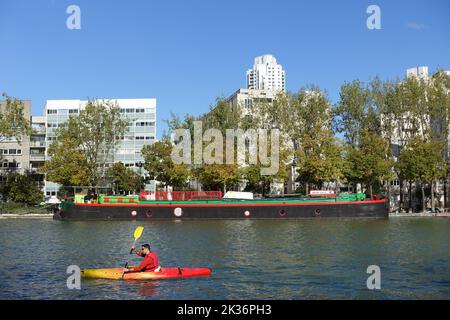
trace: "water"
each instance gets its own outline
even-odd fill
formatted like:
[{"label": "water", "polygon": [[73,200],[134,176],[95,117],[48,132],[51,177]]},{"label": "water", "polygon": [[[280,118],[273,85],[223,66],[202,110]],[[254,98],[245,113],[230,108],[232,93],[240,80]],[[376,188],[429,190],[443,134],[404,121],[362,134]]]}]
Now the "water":
[{"label": "water", "polygon": [[[426,218],[392,218],[388,220],[380,219],[263,220],[128,222],[64,222],[49,220],[0,219],[0,299],[450,299],[450,219]],[[149,242],[158,254],[161,266],[212,267],[212,277],[155,281],[82,280],[82,290],[68,290],[66,284],[66,269],[70,264],[85,267],[106,267],[121,266],[127,261],[138,263],[140,257],[128,255],[136,225],[145,226],[144,234],[138,244]],[[366,286],[367,275],[366,270],[369,265],[378,265],[381,269],[381,290],[368,290]]]}]

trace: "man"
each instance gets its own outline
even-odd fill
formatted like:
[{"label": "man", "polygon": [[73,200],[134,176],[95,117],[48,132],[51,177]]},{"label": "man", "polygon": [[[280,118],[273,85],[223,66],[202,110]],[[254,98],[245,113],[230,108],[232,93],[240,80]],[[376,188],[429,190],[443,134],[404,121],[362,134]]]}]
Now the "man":
[{"label": "man", "polygon": [[132,247],[132,251],[135,251],[138,256],[144,257],[144,259],[138,267],[129,268],[128,267],[126,272],[157,272],[161,269],[158,263],[158,258],[156,254],[157,253],[152,252],[149,244],[144,244],[143,246],[142,244],[142,249],[136,251],[134,246]]}]

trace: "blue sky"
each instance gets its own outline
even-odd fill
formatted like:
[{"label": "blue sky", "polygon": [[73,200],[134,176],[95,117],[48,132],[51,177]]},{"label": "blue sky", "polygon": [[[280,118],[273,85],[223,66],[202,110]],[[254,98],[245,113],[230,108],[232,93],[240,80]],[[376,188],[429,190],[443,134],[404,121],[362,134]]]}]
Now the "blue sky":
[{"label": "blue sky", "polygon": [[[245,71],[252,66],[254,57],[268,53],[273,54],[286,70],[287,90],[294,91],[309,84],[314,84],[326,90],[333,103],[337,101],[340,84],[357,78],[366,81],[377,75],[384,79],[403,77],[407,67],[428,65],[432,71],[439,67],[450,71],[450,1],[377,1],[307,1],[179,0],[150,1],[58,0],[12,1],[0,0],[0,91],[19,98],[32,100],[33,115],[41,115],[46,99],[127,98],[157,98],[158,138],[164,128],[163,119],[167,119],[170,113],[198,115],[206,111],[217,97],[229,95],[239,88],[245,87]],[[372,3],[381,8],[381,30],[370,30],[366,28],[367,8]],[[72,3],[81,8],[81,30],[66,29],[67,8]]]}]

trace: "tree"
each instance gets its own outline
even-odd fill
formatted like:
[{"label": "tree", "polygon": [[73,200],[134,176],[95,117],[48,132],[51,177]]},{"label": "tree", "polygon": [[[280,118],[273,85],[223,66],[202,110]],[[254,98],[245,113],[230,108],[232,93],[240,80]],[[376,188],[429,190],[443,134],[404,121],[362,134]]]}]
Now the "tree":
[{"label": "tree", "polygon": [[205,164],[195,170],[194,169],[194,174],[201,183],[205,190],[223,190],[224,193],[233,186],[237,186],[241,179],[240,175],[239,166],[236,164]]},{"label": "tree", "polygon": [[365,130],[379,133],[380,126],[376,108],[372,98],[371,92],[369,88],[358,80],[356,80],[350,83],[345,83],[341,86],[340,93],[340,100],[333,110],[334,128],[337,133],[342,133],[347,144],[355,148],[359,143],[361,131]]},{"label": "tree", "polygon": [[[424,213],[426,211],[425,190],[425,183],[431,183],[435,180],[443,176],[446,169],[446,165],[442,155],[442,146],[440,142],[430,140],[429,142],[418,135],[410,140],[406,146],[402,150],[396,164],[396,169],[398,170],[400,178],[411,181],[421,182],[422,200],[422,209]],[[433,188],[431,188],[431,193],[433,196]],[[434,210],[434,205],[432,200],[432,207]]]},{"label": "tree", "polygon": [[4,104],[0,105],[0,142],[4,141],[5,139],[14,138],[20,143],[22,136],[31,134],[31,127],[29,119],[26,119],[24,115],[24,105],[22,101],[15,98],[9,96],[4,93],[2,96],[5,98]]},{"label": "tree", "polygon": [[147,145],[143,147],[142,152],[145,161],[144,168],[147,170],[148,174],[151,178],[163,183],[165,187],[170,186],[176,189],[181,189],[186,187],[190,174],[190,170],[188,166],[184,164],[176,164],[172,161],[171,156],[173,145],[168,139],[156,142],[151,145]]},{"label": "tree", "polygon": [[121,193],[138,192],[143,188],[143,180],[142,176],[138,174],[131,169],[126,167],[122,162],[118,162],[113,164],[108,170],[108,173],[112,178],[113,183],[116,190]]},{"label": "tree", "polygon": [[78,143],[76,139],[70,137],[66,137],[63,139],[56,140],[50,144],[47,152],[51,159],[46,161],[43,166],[39,168],[39,171],[46,175],[46,179],[65,186],[89,186],[90,183],[87,158],[86,158],[85,154],[78,149]]},{"label": "tree", "polygon": [[21,203],[27,205],[35,205],[39,204],[43,201],[44,197],[43,193],[37,182],[33,178],[28,172],[21,174],[14,172],[7,175],[4,180],[0,185],[0,193],[6,201]]},{"label": "tree", "polygon": [[369,190],[370,196],[371,198],[373,194],[373,186],[384,180],[390,180],[392,173],[392,167],[393,163],[390,152],[390,147],[387,141],[380,136],[379,134],[365,130],[360,131],[360,141],[358,146],[347,146],[345,158],[344,173],[347,181],[351,182],[364,183]]},{"label": "tree", "polygon": [[297,171],[298,175],[297,181],[302,182],[306,188],[305,192],[308,193],[309,188],[309,184],[314,184],[318,189],[322,189],[324,182],[335,182],[335,186],[337,187],[337,183],[343,178],[343,163],[341,147],[337,143],[335,138],[326,130],[318,131],[316,138],[305,136],[298,153]]},{"label": "tree", "polygon": [[[56,157],[60,152],[64,153],[64,146],[67,146],[72,152],[76,153],[80,161],[79,165],[87,170],[87,184],[93,186],[97,185],[101,180],[104,181],[106,176],[106,164],[113,162],[111,153],[127,130],[127,121],[120,117],[118,106],[109,101],[105,101],[101,100],[95,101],[90,100],[78,116],[71,116],[65,124],[57,130],[57,140],[52,143],[54,146],[53,152]],[[46,173],[53,177],[53,171],[58,169],[57,163],[61,160],[57,156],[55,160],[52,157],[48,162]],[[61,175],[55,173],[56,177]]]}]

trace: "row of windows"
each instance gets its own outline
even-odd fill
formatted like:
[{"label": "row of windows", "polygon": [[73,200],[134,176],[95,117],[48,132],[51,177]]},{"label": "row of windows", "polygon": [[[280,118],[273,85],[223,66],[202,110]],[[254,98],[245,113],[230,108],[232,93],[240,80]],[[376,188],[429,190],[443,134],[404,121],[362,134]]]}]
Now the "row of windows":
[{"label": "row of windows", "polygon": [[135,125],[136,127],[149,126],[154,126],[155,124],[155,122],[136,122]]},{"label": "row of windows", "polygon": [[[153,111],[151,108],[135,108],[137,109],[131,108],[120,108],[119,111],[121,113],[149,113]],[[67,114],[67,112],[70,114],[78,114],[80,110],[76,109],[47,109],[47,114],[59,114],[57,113],[63,114]]]},{"label": "row of windows", "polygon": [[8,162],[6,161],[2,163],[1,167],[4,168],[19,168],[19,170],[22,166],[20,162]]},{"label": "row of windows", "polygon": [[22,150],[20,149],[0,149],[0,156],[1,154],[6,155],[20,155],[22,154]]},{"label": "row of windows", "polygon": [[[78,114],[78,109],[61,109],[60,108],[59,113],[63,114],[67,114],[67,111],[70,114]],[[58,109],[47,109],[47,114],[58,114]]]},{"label": "row of windows", "polygon": [[[136,122],[135,125],[136,127],[149,126],[155,126],[155,122],[151,122],[141,121],[140,122]],[[61,124],[55,123],[49,123],[51,122],[47,123],[47,127],[50,128],[57,128],[64,125],[64,123],[59,123]],[[131,123],[130,125],[132,125]]]},{"label": "row of windows", "polygon": [[138,109],[130,108],[122,108],[118,110],[120,111],[118,112],[123,113],[149,113],[153,111],[151,108],[136,108]]}]

